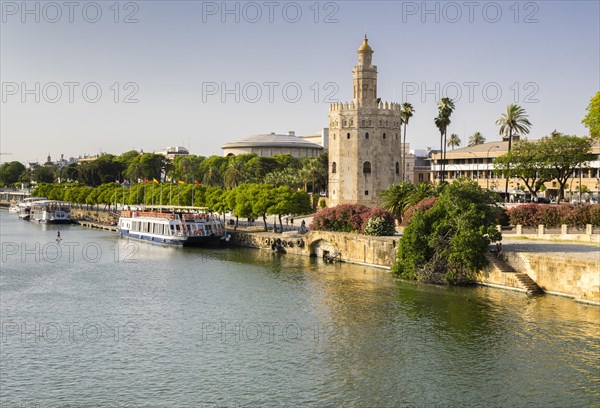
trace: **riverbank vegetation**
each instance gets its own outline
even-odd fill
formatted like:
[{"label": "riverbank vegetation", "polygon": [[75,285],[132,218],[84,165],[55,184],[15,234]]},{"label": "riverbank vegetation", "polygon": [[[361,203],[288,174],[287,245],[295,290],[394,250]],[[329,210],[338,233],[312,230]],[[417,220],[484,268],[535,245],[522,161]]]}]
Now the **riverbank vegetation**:
[{"label": "riverbank vegetation", "polygon": [[342,204],[334,207],[326,208],[316,213],[310,226],[311,230],[344,232],[378,236],[392,235],[395,233],[394,216],[389,212],[379,208],[373,208],[357,204]]},{"label": "riverbank vegetation", "polygon": [[171,161],[161,154],[149,153],[142,153],[132,150],[117,156],[110,154],[103,154],[93,160],[87,160],[60,166],[51,162],[28,169],[19,162],[6,163],[0,166],[0,184],[7,185],[38,183],[73,183],[93,187],[116,181],[132,184],[155,180],[160,182],[177,181],[230,190],[242,184],[253,184],[262,183],[293,188],[301,188],[307,191],[316,192],[327,191],[327,179],[328,157],[326,152],[317,157],[295,158],[288,154],[282,154],[271,157],[261,157],[254,154],[242,154],[235,156],[212,156],[208,157],[191,155],[178,156]]},{"label": "riverbank vegetation", "polygon": [[543,224],[547,227],[557,227],[561,225],[566,225],[576,227],[583,227],[587,224],[591,224],[595,226],[600,226],[600,204],[590,205],[562,205],[524,204],[507,210],[511,225],[521,225],[525,227],[536,227]]},{"label": "riverbank vegetation", "polygon": [[593,142],[591,138],[563,135],[557,132],[550,136],[534,141],[523,140],[516,143],[512,150],[494,160],[495,173],[504,177],[510,176],[519,178],[532,196],[537,197],[538,192],[545,189],[544,183],[554,180],[558,183],[559,190],[558,203],[564,198],[564,192],[569,180],[572,180],[576,170],[580,171],[586,162],[594,160],[596,155],[590,153]]},{"label": "riverbank vegetation", "polygon": [[430,200],[429,205],[414,210],[401,238],[396,261],[392,269],[393,273],[403,278],[431,283],[468,284],[475,281],[477,271],[487,264],[485,253],[488,249],[489,244],[502,238],[495,227],[500,211],[496,204],[497,198],[495,194],[480,188],[475,181],[458,180],[443,187],[434,200]]},{"label": "riverbank vegetation", "polygon": [[270,215],[277,216],[282,229],[282,215],[290,214],[301,215],[311,213],[310,195],[304,191],[298,191],[286,186],[275,187],[267,184],[243,184],[228,191],[218,187],[207,187],[202,185],[179,182],[175,183],[160,183],[152,181],[130,185],[122,185],[118,183],[106,183],[97,187],[83,186],[76,184],[40,184],[32,193],[37,196],[42,196],[55,200],[67,201],[80,206],[90,208],[102,206],[107,209],[115,208],[117,204],[126,205],[166,205],[207,207],[211,211],[221,214],[231,211],[235,213],[237,226],[237,217],[252,218],[262,218],[265,230],[267,229],[266,217]]}]

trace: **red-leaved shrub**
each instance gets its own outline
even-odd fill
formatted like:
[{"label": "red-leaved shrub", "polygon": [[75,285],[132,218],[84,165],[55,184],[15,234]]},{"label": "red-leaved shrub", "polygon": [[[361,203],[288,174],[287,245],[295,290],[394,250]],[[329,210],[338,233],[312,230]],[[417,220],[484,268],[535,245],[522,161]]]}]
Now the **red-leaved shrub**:
[{"label": "red-leaved shrub", "polygon": [[362,233],[368,221],[368,220],[374,217],[382,217],[387,221],[394,225],[394,218],[391,213],[380,208],[372,208],[357,204],[342,204],[337,206],[324,209],[315,214],[313,220],[309,226],[311,230],[315,230]]},{"label": "red-leaved shrub", "polygon": [[543,225],[551,227],[555,227],[565,224],[571,226],[576,226],[581,227],[587,224],[600,225],[600,205],[558,205],[527,204],[514,207],[508,210],[511,225],[522,225],[528,227],[534,227],[538,225]]},{"label": "red-leaved shrub", "polygon": [[420,211],[425,212],[432,208],[436,201],[437,201],[437,197],[428,197],[411,206],[404,212],[402,220],[402,225],[407,226],[410,222],[410,220],[416,211]]}]

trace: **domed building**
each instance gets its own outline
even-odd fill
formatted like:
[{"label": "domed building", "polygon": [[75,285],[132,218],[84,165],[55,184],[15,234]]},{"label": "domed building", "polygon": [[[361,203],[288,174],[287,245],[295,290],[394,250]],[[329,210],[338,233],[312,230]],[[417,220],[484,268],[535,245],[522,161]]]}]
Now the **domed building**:
[{"label": "domed building", "polygon": [[326,128],[320,134],[305,136],[296,136],[295,132],[291,131],[286,134],[277,134],[273,132],[269,134],[262,134],[254,135],[225,144],[222,148],[224,152],[224,156],[232,156],[253,153],[263,157],[269,157],[281,154],[289,154],[294,157],[318,157],[327,147],[327,139],[328,133]]}]

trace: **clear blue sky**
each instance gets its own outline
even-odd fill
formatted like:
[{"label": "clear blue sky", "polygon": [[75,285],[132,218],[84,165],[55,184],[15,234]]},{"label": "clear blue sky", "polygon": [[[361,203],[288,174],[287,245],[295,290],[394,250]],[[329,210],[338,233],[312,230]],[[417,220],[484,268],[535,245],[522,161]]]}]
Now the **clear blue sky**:
[{"label": "clear blue sky", "polygon": [[[416,110],[407,132],[412,148],[438,147],[439,136],[433,122],[439,97],[455,97],[461,91],[448,133],[457,133],[464,141],[475,131],[481,131],[488,140],[496,140],[498,127],[494,123],[509,103],[518,102],[528,111],[533,127],[530,138],[542,137],[555,129],[570,134],[588,134],[580,122],[590,97],[600,89],[600,9],[598,1],[474,2],[473,9],[461,2],[320,2],[278,2],[271,11],[265,2],[228,2],[229,15],[222,2],[180,1],[141,1],[120,3],[118,13],[112,2],[97,2],[101,13],[87,2],[78,3],[70,10],[60,2],[61,10],[42,2],[27,2],[28,10],[22,10],[22,2],[2,2],[0,69],[2,90],[0,151],[13,153],[0,160],[43,161],[49,152],[55,160],[63,152],[66,157],[103,152],[118,154],[133,148],[151,152],[172,145],[189,145],[193,154],[220,154],[223,143],[252,134],[294,130],[298,134],[312,134],[327,126],[327,100],[349,101],[352,96],[352,70],[357,58],[356,51],[366,33],[375,52],[373,59],[379,70],[378,92],[383,101],[412,102]],[[92,104],[98,87],[103,95]],[[136,103],[123,103],[131,93]],[[82,86],[88,84],[85,99]],[[119,83],[119,94],[113,84]]]}]

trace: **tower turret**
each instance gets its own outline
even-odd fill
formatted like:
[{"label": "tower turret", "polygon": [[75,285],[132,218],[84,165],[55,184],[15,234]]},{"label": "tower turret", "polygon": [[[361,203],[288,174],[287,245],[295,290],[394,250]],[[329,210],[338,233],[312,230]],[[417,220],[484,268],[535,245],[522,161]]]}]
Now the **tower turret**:
[{"label": "tower turret", "polygon": [[357,51],[358,55],[358,63],[353,70],[354,94],[354,102],[360,105],[374,105],[377,98],[377,67],[372,64],[372,55],[374,52],[368,43],[368,39],[365,34],[365,39]]}]

